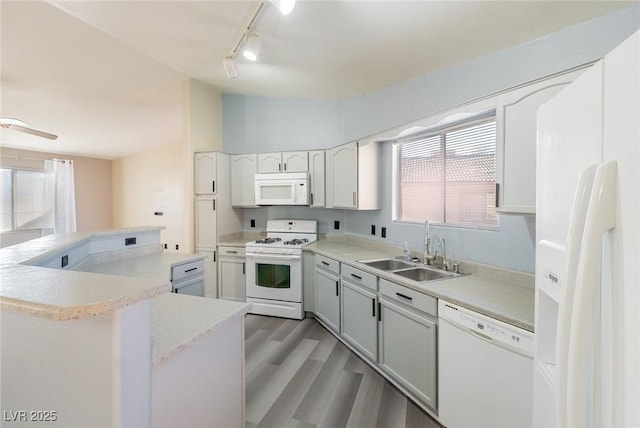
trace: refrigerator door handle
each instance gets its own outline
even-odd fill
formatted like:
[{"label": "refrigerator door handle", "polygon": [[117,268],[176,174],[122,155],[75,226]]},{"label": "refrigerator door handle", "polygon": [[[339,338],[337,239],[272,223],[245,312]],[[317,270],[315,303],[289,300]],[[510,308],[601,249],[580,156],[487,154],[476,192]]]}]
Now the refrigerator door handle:
[{"label": "refrigerator door handle", "polygon": [[[587,381],[590,376],[585,372],[583,363],[588,352],[590,337],[590,321],[592,316],[593,302],[600,288],[602,261],[602,234],[616,227],[617,165],[615,161],[610,161],[599,166],[596,173],[586,218],[582,248],[579,258],[569,340],[568,359],[573,363],[568,365],[567,376],[567,402],[572,406],[565,407],[567,414],[567,426],[586,426],[590,423],[586,418],[586,413],[592,407],[588,401],[588,388]],[[598,355],[593,356],[597,363]],[[599,393],[596,386],[596,395]]]},{"label": "refrigerator door handle", "polygon": [[566,392],[567,370],[569,362],[568,357],[568,348],[572,309],[572,305],[575,291],[576,272],[581,248],[587,211],[597,166],[593,164],[583,169],[580,174],[572,209],[569,225],[569,229],[566,248],[566,262],[564,276],[565,280],[559,302],[558,325],[556,336],[557,398],[557,426],[562,427],[567,426],[566,416],[567,402]]}]

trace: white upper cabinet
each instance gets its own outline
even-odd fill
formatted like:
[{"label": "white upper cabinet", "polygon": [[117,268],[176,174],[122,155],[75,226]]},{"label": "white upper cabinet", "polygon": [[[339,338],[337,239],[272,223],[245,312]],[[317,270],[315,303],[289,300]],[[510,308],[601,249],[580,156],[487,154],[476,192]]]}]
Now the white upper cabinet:
[{"label": "white upper cabinet", "polygon": [[312,207],[325,207],[325,150],[319,150],[317,151],[311,151],[308,153],[309,163],[310,187],[310,194],[309,205]]},{"label": "white upper cabinet", "polygon": [[194,158],[195,181],[194,186],[194,190],[195,194],[200,195],[214,194],[217,192],[216,185],[217,187],[216,179],[217,167],[216,169],[217,153],[215,152],[201,152],[199,153],[195,153]]},{"label": "white upper cabinet", "polygon": [[549,100],[575,79],[584,69],[575,71],[534,83],[498,96],[496,114],[497,137],[496,158],[497,211],[502,213],[519,214],[535,214],[536,188],[536,165],[537,111],[540,106]]},{"label": "white upper cabinet", "polygon": [[257,158],[258,166],[258,173],[269,173],[302,172],[308,172],[309,168],[308,163],[308,152],[304,151],[298,151],[296,152],[260,153]]},{"label": "white upper cabinet", "polygon": [[380,208],[380,145],[376,141],[365,144],[358,142],[352,142],[347,144],[335,147],[326,151],[326,207],[348,209],[371,210]]},{"label": "white upper cabinet", "polygon": [[238,207],[255,207],[255,188],[254,184],[257,171],[257,154],[243,154],[241,155],[231,155],[231,205]]}]

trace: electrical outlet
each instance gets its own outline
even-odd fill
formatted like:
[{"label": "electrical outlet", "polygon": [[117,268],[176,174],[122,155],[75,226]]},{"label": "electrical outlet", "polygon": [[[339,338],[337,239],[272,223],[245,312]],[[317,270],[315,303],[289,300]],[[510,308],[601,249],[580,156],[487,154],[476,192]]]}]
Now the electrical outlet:
[{"label": "electrical outlet", "polygon": [[61,268],[63,268],[68,265],[68,255],[65,255],[61,257]]},{"label": "electrical outlet", "polygon": [[334,220],[334,229],[337,230],[340,228],[340,222],[336,220],[335,222]]},{"label": "electrical outlet", "polygon": [[168,247],[167,243],[164,243],[163,247],[164,245],[164,249],[167,249]]},{"label": "electrical outlet", "polygon": [[179,250],[179,244],[176,244],[175,247],[176,250]]},{"label": "electrical outlet", "polygon": [[386,227],[382,227],[381,230],[381,236],[382,238],[386,238]]},{"label": "electrical outlet", "polygon": [[157,211],[153,213],[155,214],[153,215],[158,216],[163,216],[163,212],[161,211]]},{"label": "electrical outlet", "polygon": [[371,225],[371,235],[374,235],[375,237],[376,231],[376,227],[375,225]]},{"label": "electrical outlet", "polygon": [[251,228],[255,228],[256,227],[256,223],[255,219],[252,219],[251,218],[250,223]]},{"label": "electrical outlet", "polygon": [[131,245],[135,245],[137,241],[136,237],[131,237],[129,238],[125,238],[125,246]]}]

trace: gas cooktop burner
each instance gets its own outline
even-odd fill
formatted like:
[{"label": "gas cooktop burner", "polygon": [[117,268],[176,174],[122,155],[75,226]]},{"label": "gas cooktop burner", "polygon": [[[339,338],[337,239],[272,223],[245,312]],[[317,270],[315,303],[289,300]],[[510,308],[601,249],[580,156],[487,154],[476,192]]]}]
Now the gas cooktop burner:
[{"label": "gas cooktop burner", "polygon": [[310,241],[309,240],[305,238],[301,239],[297,239],[289,240],[284,242],[284,245],[301,245],[306,243]]},{"label": "gas cooktop burner", "polygon": [[275,238],[271,237],[273,238],[268,238],[260,239],[256,240],[255,243],[260,244],[273,244],[277,242],[281,241],[281,238]]}]

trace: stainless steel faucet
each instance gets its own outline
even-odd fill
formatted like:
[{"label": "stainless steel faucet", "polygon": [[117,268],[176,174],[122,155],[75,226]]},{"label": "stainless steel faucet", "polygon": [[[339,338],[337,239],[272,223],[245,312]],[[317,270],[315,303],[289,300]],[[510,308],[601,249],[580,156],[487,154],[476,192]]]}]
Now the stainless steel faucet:
[{"label": "stainless steel faucet", "polygon": [[430,241],[429,228],[430,224],[429,221],[426,221],[425,226],[424,244],[423,259],[423,264],[429,265],[435,262],[437,255],[437,250],[433,253],[430,252]]},{"label": "stainless steel faucet", "polygon": [[446,242],[444,237],[443,236],[440,240],[439,246],[443,247],[442,248],[442,255],[443,259],[442,264],[443,269],[448,271],[449,269],[449,263],[446,256]]}]

